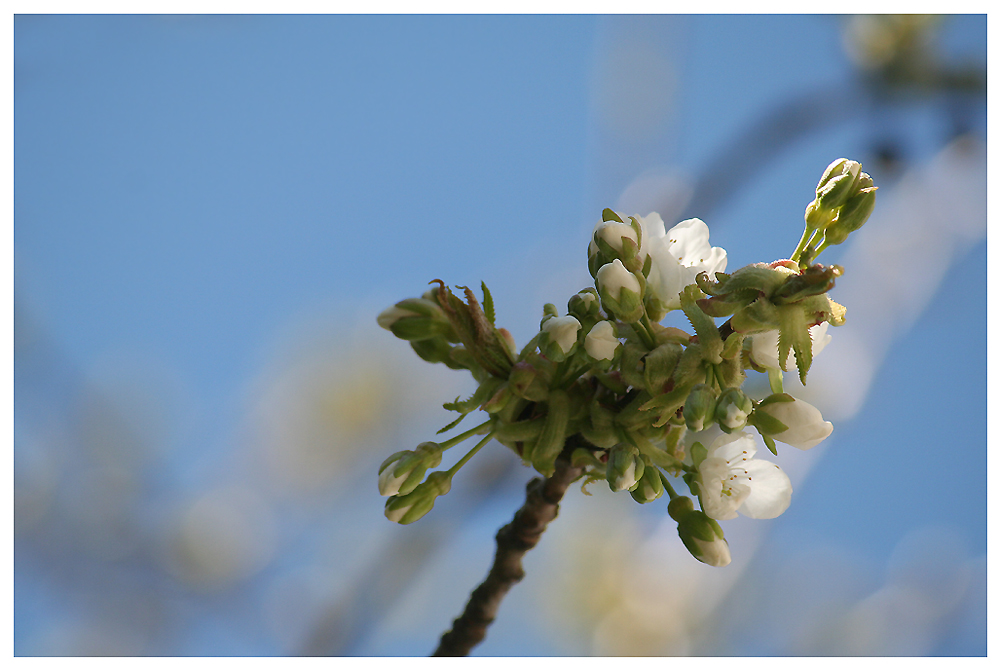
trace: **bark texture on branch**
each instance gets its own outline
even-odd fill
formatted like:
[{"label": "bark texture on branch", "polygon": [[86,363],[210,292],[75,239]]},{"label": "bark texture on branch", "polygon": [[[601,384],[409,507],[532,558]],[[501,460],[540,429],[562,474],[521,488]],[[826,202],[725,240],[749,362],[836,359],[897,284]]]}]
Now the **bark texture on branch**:
[{"label": "bark texture on branch", "polygon": [[583,473],[583,468],[572,466],[563,456],[557,460],[554,474],[549,478],[535,477],[527,484],[527,499],[511,522],[500,529],[496,536],[497,549],[493,565],[487,577],[472,593],[463,614],[454,621],[452,629],[443,635],[433,656],[464,656],[485,638],[487,628],[493,621],[503,598],[513,585],[525,576],[521,561],[525,553],[536,545],[547,526],[558,514],[558,505],[570,484]]}]

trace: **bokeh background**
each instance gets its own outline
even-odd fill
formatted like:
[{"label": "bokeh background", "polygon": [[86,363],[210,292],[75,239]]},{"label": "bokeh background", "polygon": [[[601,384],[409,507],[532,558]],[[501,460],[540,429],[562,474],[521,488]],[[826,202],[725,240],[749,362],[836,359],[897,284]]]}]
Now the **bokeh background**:
[{"label": "bokeh background", "polygon": [[724,522],[735,561],[724,570],[704,566],[684,552],[663,502],[642,507],[595,484],[592,498],[572,489],[543,541],[525,560],[528,577],[507,597],[479,655],[983,655],[986,651],[986,343],[985,16],[19,16],[15,18],[14,648],[17,655],[421,655],[429,653],[490,565],[494,534],[520,504],[531,473],[498,444],[478,454],[427,518],[405,528],[385,521],[375,482],[382,458],[428,439],[452,418],[440,405],[472,390],[470,377],[426,364],[374,322],[377,312],[440,278],[452,285],[489,285],[499,320],[521,344],[533,336],[546,301],[560,305],[589,282],[585,246],[602,208],[704,219],[733,267],[788,256],[802,231],[802,212],[824,167],[838,156],[859,159],[880,187],[876,211],[863,230],[822,258],[847,268],[833,295],[849,311],[800,393],[837,424],[833,436],[812,451],[778,450],[796,489],[790,509],[776,520]]}]

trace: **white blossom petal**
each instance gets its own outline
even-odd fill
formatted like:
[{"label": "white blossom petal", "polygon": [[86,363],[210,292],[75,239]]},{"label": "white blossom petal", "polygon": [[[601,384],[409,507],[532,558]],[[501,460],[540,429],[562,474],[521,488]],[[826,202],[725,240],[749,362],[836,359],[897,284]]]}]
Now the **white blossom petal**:
[{"label": "white blossom petal", "polygon": [[620,343],[615,333],[614,326],[608,321],[599,321],[586,336],[584,345],[587,353],[593,358],[597,360],[608,360],[612,359]]},{"label": "white blossom petal", "polygon": [[754,459],[745,463],[745,468],[751,492],[739,509],[740,514],[755,519],[772,519],[782,514],[790,505],[792,490],[790,479],[776,464],[768,461]]}]

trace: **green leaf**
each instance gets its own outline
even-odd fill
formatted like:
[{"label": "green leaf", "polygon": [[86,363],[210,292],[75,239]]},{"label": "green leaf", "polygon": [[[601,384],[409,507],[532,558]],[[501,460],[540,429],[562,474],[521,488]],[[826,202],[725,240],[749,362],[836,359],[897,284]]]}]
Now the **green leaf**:
[{"label": "green leaf", "polygon": [[459,417],[447,425],[436,432],[437,434],[441,434],[453,428],[459,424],[464,418],[468,413],[462,413]]},{"label": "green leaf", "polygon": [[494,303],[491,295],[484,281],[480,283],[483,293],[483,308],[487,319],[491,325],[495,325],[495,320]]},{"label": "green leaf", "polygon": [[717,364],[721,362],[721,354],[723,347],[723,342],[713,319],[700,308],[696,301],[701,297],[701,292],[696,285],[688,285],[681,294],[681,306],[687,318],[698,335],[698,342],[701,346],[703,358],[712,363]]}]

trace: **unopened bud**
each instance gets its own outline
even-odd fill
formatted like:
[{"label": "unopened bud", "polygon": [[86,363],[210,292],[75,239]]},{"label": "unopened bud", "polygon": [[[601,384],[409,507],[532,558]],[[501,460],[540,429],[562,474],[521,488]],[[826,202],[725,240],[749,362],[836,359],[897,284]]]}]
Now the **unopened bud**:
[{"label": "unopened bud", "polygon": [[630,491],[631,495],[635,501],[642,504],[651,502],[661,497],[664,492],[664,488],[659,470],[643,455],[644,471],[635,488]]},{"label": "unopened bud", "polygon": [[683,408],[683,414],[687,428],[694,432],[701,431],[709,427],[714,420],[717,398],[715,390],[704,384],[699,384],[694,387],[689,394]]},{"label": "unopened bud", "polygon": [[539,340],[540,351],[554,361],[562,361],[572,352],[576,345],[581,324],[575,317],[567,315],[559,317],[547,317],[541,324],[541,336]]},{"label": "unopened bud", "polygon": [[614,326],[610,321],[602,320],[595,324],[593,328],[589,331],[585,339],[584,346],[587,353],[591,358],[600,361],[611,361],[620,345]]},{"label": "unopened bud", "polygon": [[715,418],[722,430],[727,433],[741,430],[746,425],[748,417],[753,409],[752,400],[738,388],[727,388],[720,396],[716,405]]},{"label": "unopened bud", "polygon": [[426,471],[439,465],[442,459],[440,445],[433,442],[423,442],[413,451],[401,451],[393,454],[383,462],[379,469],[379,491],[382,496],[407,495],[418,486],[422,480]]},{"label": "unopened bud", "polygon": [[568,312],[579,320],[600,319],[600,302],[595,288],[588,288],[572,296],[568,302]]},{"label": "unopened bud", "polygon": [[606,264],[598,270],[596,278],[598,288],[605,310],[616,315],[625,322],[637,322],[643,314],[642,293],[642,287],[638,278],[624,266],[618,258]]},{"label": "unopened bud", "polygon": [[637,448],[629,444],[617,444],[609,450],[607,465],[607,479],[611,490],[615,492],[634,489],[644,472],[645,466]]},{"label": "unopened bud", "polygon": [[385,507],[385,517],[391,521],[401,524],[408,524],[416,521],[428,513],[432,508],[437,497],[449,493],[451,486],[451,473],[441,471],[432,473],[428,478],[411,492],[403,496],[396,496],[389,499]]},{"label": "unopened bud", "polygon": [[871,187],[862,190],[848,200],[841,209],[837,219],[832,227],[838,228],[848,234],[861,228],[870,216],[875,207],[876,193],[877,188]]},{"label": "unopened bud", "polygon": [[707,516],[704,512],[694,510],[693,503],[690,498],[678,496],[671,500],[667,510],[670,516],[678,522],[678,533],[684,545],[695,558],[708,565],[719,567],[727,566],[731,561],[730,551],[722,529],[718,522]]}]

